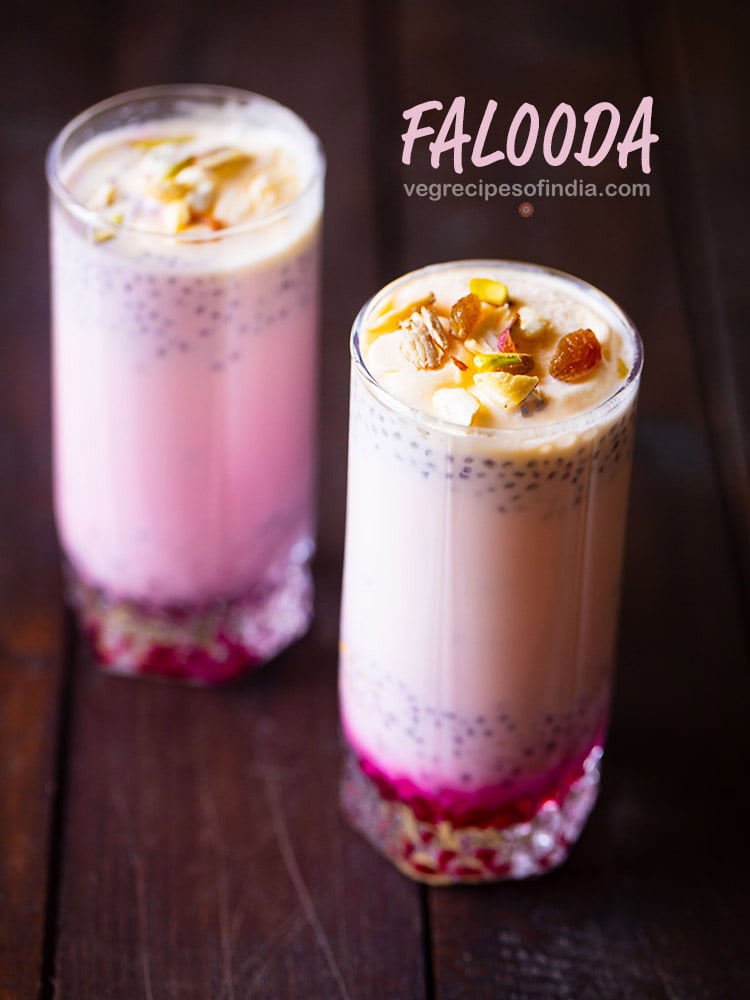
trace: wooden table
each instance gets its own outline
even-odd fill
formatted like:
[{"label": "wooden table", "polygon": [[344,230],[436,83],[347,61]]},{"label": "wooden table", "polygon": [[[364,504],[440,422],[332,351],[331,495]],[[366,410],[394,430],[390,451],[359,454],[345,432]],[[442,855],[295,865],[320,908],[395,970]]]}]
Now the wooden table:
[{"label": "wooden table", "polygon": [[[352,2],[109,4],[87,1],[3,15],[0,174],[3,314],[0,360],[0,999],[299,998],[738,998],[750,995],[748,933],[748,640],[747,319],[747,146],[740,97],[747,96],[746,15],[728,3],[669,8],[656,1],[547,3]],[[599,804],[567,865],[545,879],[476,889],[426,890],[404,879],[343,825],[337,806],[339,751],[336,697],[336,644],[345,493],[348,333],[356,309],[383,282],[415,265],[468,256],[501,256],[538,261],[577,273],[608,291],[637,321],[647,348],[636,451],[614,716]],[[56,131],[80,109],[119,90],[168,80],[222,82],[268,93],[298,110],[321,136],[328,154],[322,378],[322,479],[316,622],[310,634],[268,668],[235,687],[209,691],[102,676],[62,610],[51,504],[44,150]],[[612,100],[628,119],[645,93],[655,97],[653,172],[645,177],[634,159],[624,171],[610,155],[600,167],[547,166],[537,154],[529,165],[467,169],[463,179],[649,181],[650,197],[528,197],[535,214],[521,217],[517,198],[408,198],[403,183],[457,179],[449,162],[432,172],[420,152],[411,168],[401,165],[402,111],[422,101],[464,95],[473,132],[490,97],[499,101],[499,125],[525,100],[538,106],[544,122],[559,101],[568,101],[580,116],[594,101]]]}]

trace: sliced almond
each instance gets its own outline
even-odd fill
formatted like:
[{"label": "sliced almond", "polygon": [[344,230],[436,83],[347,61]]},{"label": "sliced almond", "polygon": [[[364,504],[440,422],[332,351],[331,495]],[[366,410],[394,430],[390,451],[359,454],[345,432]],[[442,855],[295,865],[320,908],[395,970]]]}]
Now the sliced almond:
[{"label": "sliced almond", "polygon": [[389,301],[387,311],[383,312],[374,323],[368,327],[370,333],[380,333],[393,332],[399,327],[400,323],[425,306],[429,307],[434,305],[435,299],[434,293],[430,292],[429,294],[404,306],[392,308]]},{"label": "sliced almond", "polygon": [[425,326],[434,340],[445,350],[449,348],[450,343],[447,333],[440,319],[432,308],[424,305],[418,312]]},{"label": "sliced almond", "polygon": [[422,307],[418,312],[414,312],[400,324],[400,351],[417,369],[432,369],[439,368],[443,361],[448,341],[438,318],[428,307]]}]

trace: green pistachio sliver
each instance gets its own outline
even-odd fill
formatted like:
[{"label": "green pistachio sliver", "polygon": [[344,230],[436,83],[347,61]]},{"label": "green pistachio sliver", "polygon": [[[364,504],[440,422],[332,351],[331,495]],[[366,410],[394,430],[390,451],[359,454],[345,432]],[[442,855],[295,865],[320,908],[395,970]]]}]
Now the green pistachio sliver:
[{"label": "green pistachio sliver", "polygon": [[191,166],[195,163],[196,158],[193,154],[180,160],[171,166],[164,175],[163,180],[170,180],[174,178],[185,168]]},{"label": "green pistachio sliver", "polygon": [[533,368],[534,363],[531,355],[519,353],[501,353],[485,354],[481,353],[474,356],[475,367],[481,371],[506,371],[515,374],[525,374]]}]

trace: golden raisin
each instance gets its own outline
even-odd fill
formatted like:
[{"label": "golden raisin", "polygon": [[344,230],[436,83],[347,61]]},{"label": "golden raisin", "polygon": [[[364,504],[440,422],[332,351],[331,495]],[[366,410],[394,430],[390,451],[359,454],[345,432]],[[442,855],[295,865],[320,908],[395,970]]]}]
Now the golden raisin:
[{"label": "golden raisin", "polygon": [[471,334],[479,320],[481,312],[481,302],[477,295],[470,293],[456,301],[451,308],[450,317],[450,325],[451,333],[457,338],[462,340]]},{"label": "golden raisin", "polygon": [[601,362],[602,355],[600,343],[591,329],[580,329],[562,337],[558,344],[555,354],[550,364],[550,373],[554,378],[564,381],[573,381],[595,369]]}]

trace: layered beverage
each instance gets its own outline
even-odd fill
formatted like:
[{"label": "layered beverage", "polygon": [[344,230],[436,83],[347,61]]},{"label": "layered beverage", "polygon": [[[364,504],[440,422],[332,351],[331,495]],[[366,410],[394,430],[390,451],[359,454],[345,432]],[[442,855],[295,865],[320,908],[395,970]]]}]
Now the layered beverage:
[{"label": "layered beverage", "polygon": [[473,882],[539,874],[559,864],[578,835],[595,800],[610,702],[634,417],[642,354],[638,334],[622,311],[600,291],[568,275],[531,265],[486,260],[435,265],[405,276],[383,289],[361,312],[353,329],[347,523],[341,634],[340,702],[347,754],[342,790],[343,806],[354,826],[408,875],[430,883]]},{"label": "layered beverage", "polygon": [[313,550],[314,518],[319,229],[322,208],[323,158],[316,138],[292,112],[265,98],[226,88],[171,86],[124,94],[83,113],[60,134],[49,152],[54,350],[53,354],[55,505],[71,596],[101,662],[116,672],[161,674],[207,683],[226,680],[273,656],[306,630],[311,616],[310,558]]}]

